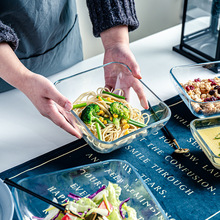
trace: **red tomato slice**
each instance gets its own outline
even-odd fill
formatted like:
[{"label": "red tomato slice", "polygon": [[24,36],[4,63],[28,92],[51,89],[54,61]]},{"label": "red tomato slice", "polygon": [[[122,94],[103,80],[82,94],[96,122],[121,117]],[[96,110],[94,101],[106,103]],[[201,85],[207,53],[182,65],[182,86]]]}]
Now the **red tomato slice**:
[{"label": "red tomato slice", "polygon": [[[98,207],[98,208],[103,209],[107,209],[106,205],[104,200],[103,200]],[[109,201],[108,203],[110,211],[113,211],[113,207],[111,203]],[[108,212],[108,216],[110,213],[111,212]]]},{"label": "red tomato slice", "polygon": [[71,220],[71,218],[67,215],[66,215],[61,219],[64,220]]}]

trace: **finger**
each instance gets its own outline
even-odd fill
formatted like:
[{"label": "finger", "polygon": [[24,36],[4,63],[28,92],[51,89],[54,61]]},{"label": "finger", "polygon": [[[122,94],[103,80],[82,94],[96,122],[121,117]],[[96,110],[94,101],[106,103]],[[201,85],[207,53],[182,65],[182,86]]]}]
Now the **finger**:
[{"label": "finger", "polygon": [[64,96],[54,87],[52,88],[54,89],[51,89],[50,97],[47,97],[51,99],[60,106],[64,108],[66,111],[70,111],[72,108],[72,103]]},{"label": "finger", "polygon": [[141,73],[140,72],[140,68],[138,64],[137,66],[137,62],[136,64],[132,64],[130,67],[131,71],[132,71],[132,75],[136,78],[138,79],[142,79]]},{"label": "finger", "polygon": [[64,111],[61,107],[57,106],[58,108],[58,110],[64,117],[75,129],[76,130],[80,133],[82,133],[77,124],[76,118],[74,116],[71,112]]},{"label": "finger", "polygon": [[129,102],[130,98],[130,88],[120,88],[123,90],[124,94],[123,96],[124,96],[127,102]]},{"label": "finger", "polygon": [[142,78],[140,68],[134,57],[130,58],[130,59],[128,63],[128,65],[132,72],[132,74],[135,78],[140,79]]},{"label": "finger", "polygon": [[[82,138],[82,135],[76,123],[72,121],[70,122],[74,124],[72,124],[71,125],[68,121],[67,117],[66,117],[58,111],[58,110],[55,106],[53,107],[57,109],[53,109],[47,117],[55,123],[55,124],[63,129],[72,135],[76,136],[78,138]],[[73,126],[74,125],[74,128]]]},{"label": "finger", "polygon": [[136,80],[135,84],[132,86],[132,87],[137,94],[140,101],[141,105],[144,109],[148,109],[149,107],[147,99],[143,89],[143,87],[140,81]]}]

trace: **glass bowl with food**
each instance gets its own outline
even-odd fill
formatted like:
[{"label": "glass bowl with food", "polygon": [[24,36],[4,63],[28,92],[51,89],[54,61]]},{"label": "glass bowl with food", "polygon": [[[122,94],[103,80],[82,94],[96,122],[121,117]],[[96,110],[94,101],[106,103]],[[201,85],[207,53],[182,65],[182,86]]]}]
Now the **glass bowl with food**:
[{"label": "glass bowl with food", "polygon": [[190,124],[190,128],[193,136],[200,146],[201,148],[212,164],[212,165],[218,169],[220,169],[220,116],[216,116],[218,117],[213,117],[197,119],[193,120]]},{"label": "glass bowl with food", "polygon": [[[134,220],[141,219],[163,220],[168,219],[163,209],[150,190],[132,165],[126,161],[118,160],[108,160],[105,161],[57,171],[33,176],[20,180],[18,184],[56,203],[60,204],[66,208],[65,210],[70,210],[67,214],[39,199],[18,189],[13,188],[12,192],[14,198],[17,215],[20,220],[27,219],[40,219],[51,220],[66,219],[70,220],[107,219],[121,220],[132,219]],[[95,218],[92,214],[97,214],[99,218]]]},{"label": "glass bowl with food", "polygon": [[[55,85],[58,90],[73,103],[73,108],[71,112],[75,119],[78,126],[81,131],[86,142],[96,151],[100,153],[108,153],[131,143],[134,139],[152,134],[162,128],[167,122],[171,115],[169,107],[155,95],[143,81],[138,80],[139,89],[147,100],[145,105],[140,100],[137,94],[132,88],[126,92],[121,89],[122,81],[124,76],[128,77],[128,78],[132,76],[131,71],[124,63],[113,62],[96,67],[70,76],[59,80],[55,82]],[[105,71],[111,71],[112,75],[117,75],[114,91],[106,87],[105,86]],[[146,108],[146,103],[150,107]]]},{"label": "glass bowl with food", "polygon": [[199,64],[185,65],[174,67],[170,70],[170,75],[175,87],[177,91],[180,96],[192,113],[197,117],[202,118],[220,115],[220,79],[219,68],[220,62],[216,61],[217,62],[201,63]]}]

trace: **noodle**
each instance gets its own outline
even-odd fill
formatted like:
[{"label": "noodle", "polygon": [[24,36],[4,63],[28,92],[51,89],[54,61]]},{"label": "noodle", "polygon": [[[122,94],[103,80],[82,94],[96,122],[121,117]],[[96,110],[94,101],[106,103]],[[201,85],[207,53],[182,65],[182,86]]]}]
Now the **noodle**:
[{"label": "noodle", "polygon": [[[142,114],[140,110],[132,107],[125,99],[118,98],[108,94],[102,93],[103,90],[110,92],[107,88],[98,88],[96,92],[90,91],[91,92],[86,92],[82,94],[75,100],[73,104],[87,103],[87,105],[92,104],[92,103],[97,104],[104,113],[100,116],[108,117],[112,116],[109,110],[111,102],[120,102],[124,105],[129,109],[130,117],[130,119],[132,119],[143,124],[147,125],[150,119],[150,116],[146,113]],[[117,129],[113,123],[106,123],[105,125],[106,127],[101,129],[101,134],[103,142],[104,141],[110,142],[115,140],[127,134],[137,130],[137,129],[141,128],[131,124],[127,124],[126,129],[121,122],[121,127]],[[95,136],[98,138],[97,130],[95,124],[97,122],[93,122],[90,124],[86,124],[89,129],[93,134]],[[85,107],[80,107],[82,108],[75,108],[74,111],[77,115],[79,117],[81,117],[82,111],[83,111]],[[121,89],[117,89],[118,93],[119,91],[122,97],[124,93]],[[109,100],[108,102],[105,101],[101,99],[102,98]],[[116,90],[112,92],[115,94]],[[101,98],[97,98],[100,96]]]}]

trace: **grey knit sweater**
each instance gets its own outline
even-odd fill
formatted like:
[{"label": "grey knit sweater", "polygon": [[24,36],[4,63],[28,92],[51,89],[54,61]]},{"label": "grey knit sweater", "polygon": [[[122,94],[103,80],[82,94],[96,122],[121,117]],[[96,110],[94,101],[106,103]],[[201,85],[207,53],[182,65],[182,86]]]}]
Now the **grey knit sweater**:
[{"label": "grey knit sweater", "polygon": [[5,42],[9,43],[9,44],[13,50],[16,50],[18,46],[18,39],[16,34],[13,29],[8,26],[4,24],[0,21],[0,42]]},{"label": "grey knit sweater", "polygon": [[118,25],[127,25],[129,30],[130,31],[135,30],[139,25],[139,23],[136,15],[135,6],[134,0],[87,0],[87,5],[89,10],[90,18],[92,22],[93,26],[93,33],[96,37],[100,36],[100,33],[105,30]]},{"label": "grey knit sweater", "polygon": [[[101,32],[112,27],[119,25],[127,25],[129,30],[130,31],[135,30],[139,25],[139,23],[136,15],[135,6],[134,0],[87,0],[87,4],[89,11],[90,18],[92,22],[93,26],[93,33],[95,37],[99,37]],[[13,29],[0,21],[0,42],[7,42],[11,46],[13,50],[17,49],[19,41],[17,36]]]}]

